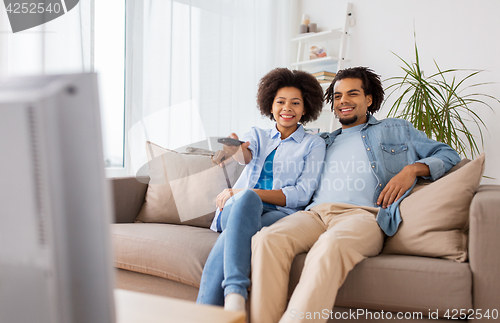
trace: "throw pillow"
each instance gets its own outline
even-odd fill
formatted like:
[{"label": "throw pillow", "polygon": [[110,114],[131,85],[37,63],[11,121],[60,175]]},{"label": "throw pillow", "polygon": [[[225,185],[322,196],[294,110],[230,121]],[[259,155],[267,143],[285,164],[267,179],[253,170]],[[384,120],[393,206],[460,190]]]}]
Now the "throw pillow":
[{"label": "throw pillow", "polygon": [[382,253],[398,254],[445,258],[460,262],[467,261],[467,249],[469,222],[469,207],[473,197],[479,186],[484,170],[485,157],[484,152],[476,159],[450,174],[436,181],[415,190],[401,202],[400,207],[402,222],[397,233],[387,239]]},{"label": "throw pillow", "polygon": [[[410,194],[410,195],[425,187],[431,184],[435,182],[429,179],[425,179],[421,177],[418,177],[417,182]],[[446,173],[439,179],[441,179],[459,169],[464,166],[470,162],[470,160],[465,158],[466,159],[462,159],[459,163],[454,166]]]},{"label": "throw pillow", "polygon": [[[146,145],[149,163],[149,175],[150,179],[144,203],[135,222],[182,224],[209,228],[216,210],[215,201],[218,194],[228,187],[222,167],[214,163],[205,150],[202,154],[190,153],[179,153],[159,146],[148,141]],[[234,185],[241,172],[243,167],[233,160],[226,165],[226,169],[231,185]]]}]

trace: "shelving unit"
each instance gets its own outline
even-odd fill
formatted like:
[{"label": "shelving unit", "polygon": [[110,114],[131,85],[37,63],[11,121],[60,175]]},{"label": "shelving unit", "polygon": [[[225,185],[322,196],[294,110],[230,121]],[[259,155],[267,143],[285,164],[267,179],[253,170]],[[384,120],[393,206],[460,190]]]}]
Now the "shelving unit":
[{"label": "shelving unit", "polygon": [[341,28],[336,28],[338,29],[328,30],[319,32],[300,34],[296,36],[298,37],[293,38],[292,41],[300,42],[302,41],[306,41],[312,39],[317,40],[315,41],[329,40],[333,38],[337,38],[341,36],[342,32]]},{"label": "shelving unit", "polygon": [[[346,49],[348,34],[352,16],[352,4],[348,2],[343,27],[314,33],[299,34],[297,37],[291,39],[291,41],[298,44],[297,61],[291,64],[292,68],[299,69],[310,67],[315,67],[333,63],[337,63],[337,71],[343,68],[346,61]],[[314,59],[309,59],[309,49],[311,45],[326,42],[330,42],[332,41],[338,41],[339,43],[337,55],[330,55],[326,57]]]},{"label": "shelving unit", "polygon": [[[346,62],[348,61],[346,57],[346,50],[349,33],[349,28],[354,22],[352,15],[352,4],[348,2],[346,8],[346,13],[344,17],[343,27],[314,33],[300,34],[290,40],[293,43],[298,43],[297,59],[296,62],[291,64],[292,69],[303,70],[313,73],[323,70],[328,70],[337,72],[344,68]],[[331,55],[321,58],[309,59],[309,51],[310,47],[322,43],[329,43],[332,42],[338,42],[336,47],[338,51],[332,50],[333,46],[327,46],[326,52]],[[335,121],[334,114],[331,112],[331,117],[329,131],[333,131]],[[321,83],[323,90],[326,90],[330,84],[328,83]],[[324,109],[330,111],[330,107],[325,106]],[[336,69],[332,67],[336,65]]]},{"label": "shelving unit", "polygon": [[314,33],[309,33],[301,35],[291,40],[293,42],[298,42],[298,47],[297,62],[292,63],[292,67],[299,69],[303,67],[318,65],[323,65],[325,64],[338,62],[340,56],[335,57],[329,56],[321,58],[313,59],[309,59],[309,52],[303,50],[310,47],[311,43],[319,43],[332,40],[344,38],[341,28]]}]

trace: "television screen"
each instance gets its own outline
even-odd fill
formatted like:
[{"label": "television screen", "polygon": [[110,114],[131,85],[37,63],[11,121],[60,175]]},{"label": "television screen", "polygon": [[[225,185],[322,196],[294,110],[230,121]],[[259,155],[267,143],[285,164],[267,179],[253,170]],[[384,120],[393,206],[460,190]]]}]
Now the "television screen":
[{"label": "television screen", "polygon": [[0,83],[0,210],[0,322],[16,323],[115,322],[113,294],[114,282],[109,227],[112,217],[109,188],[105,176],[97,85],[97,75],[91,73],[83,74],[3,78]]}]

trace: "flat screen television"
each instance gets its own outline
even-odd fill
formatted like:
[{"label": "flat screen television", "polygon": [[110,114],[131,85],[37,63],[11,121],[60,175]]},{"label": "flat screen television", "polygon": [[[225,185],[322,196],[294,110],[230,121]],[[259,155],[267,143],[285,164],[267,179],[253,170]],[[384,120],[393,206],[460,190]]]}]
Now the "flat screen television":
[{"label": "flat screen television", "polygon": [[108,323],[115,322],[113,291],[114,281],[109,226],[113,213],[110,201],[110,188],[105,176],[101,131],[97,78],[95,74],[85,74],[14,77],[0,80],[0,323]]}]

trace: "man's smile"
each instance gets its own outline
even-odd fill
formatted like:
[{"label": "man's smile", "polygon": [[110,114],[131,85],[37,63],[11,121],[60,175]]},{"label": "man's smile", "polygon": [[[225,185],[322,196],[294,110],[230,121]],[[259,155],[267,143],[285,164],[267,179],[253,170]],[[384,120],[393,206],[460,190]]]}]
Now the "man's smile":
[{"label": "man's smile", "polygon": [[339,108],[340,113],[344,115],[344,114],[348,114],[354,110],[354,107],[352,106],[349,106],[345,107]]}]

